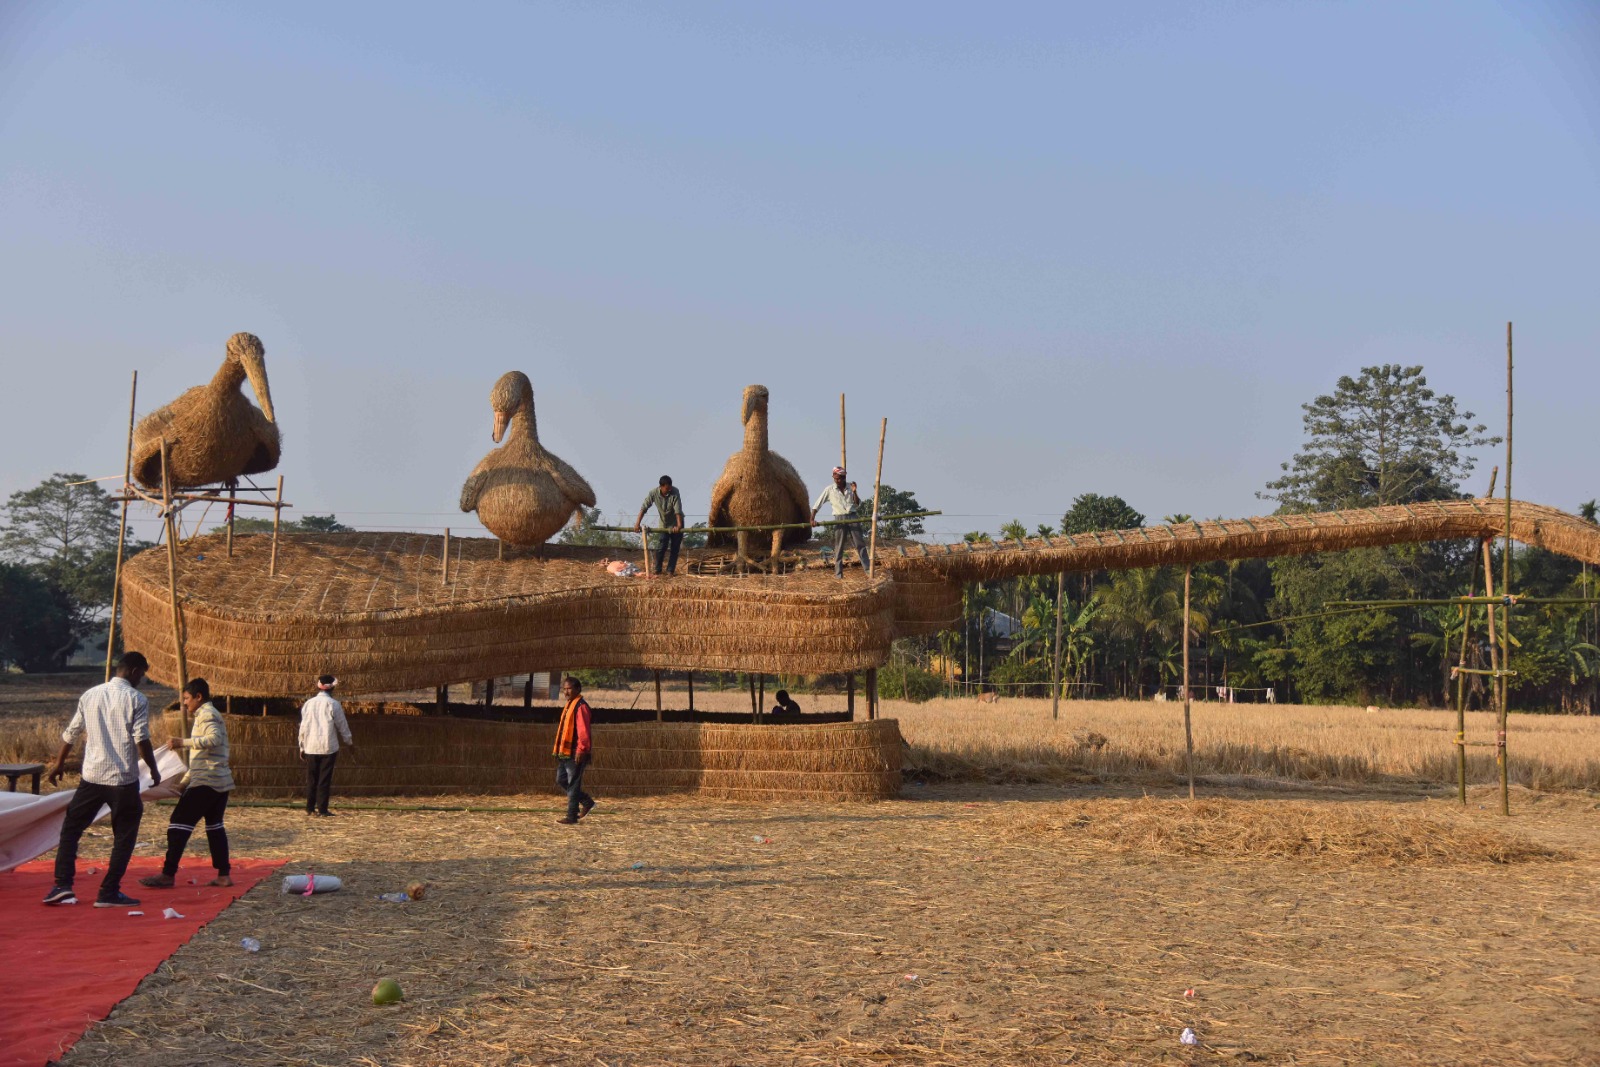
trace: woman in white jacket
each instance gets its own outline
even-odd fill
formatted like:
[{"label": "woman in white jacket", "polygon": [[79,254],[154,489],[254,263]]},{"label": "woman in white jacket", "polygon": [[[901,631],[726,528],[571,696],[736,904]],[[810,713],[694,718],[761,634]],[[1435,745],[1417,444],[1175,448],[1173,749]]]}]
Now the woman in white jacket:
[{"label": "woman in white jacket", "polygon": [[223,819],[229,796],[235,785],[229,764],[229,748],[225,722],[216,708],[211,704],[209,686],[204,678],[192,679],[179,695],[184,712],[193,717],[190,737],[173,739],[170,746],[190,749],[189,767],[184,789],[169,820],[167,851],[161,874],[140,878],[141,885],[152,888],[173,887],[179,864],[188,841],[203,818],[215,876],[208,884],[214,886],[231,886],[229,844]]}]

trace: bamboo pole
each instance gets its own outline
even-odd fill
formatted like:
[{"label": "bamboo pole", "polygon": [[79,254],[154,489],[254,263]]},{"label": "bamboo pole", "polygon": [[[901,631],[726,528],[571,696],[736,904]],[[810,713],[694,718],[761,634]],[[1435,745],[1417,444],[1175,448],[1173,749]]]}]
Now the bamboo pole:
[{"label": "bamboo pole", "polygon": [[[875,558],[881,497],[881,478],[887,422],[887,418],[883,417],[880,431],[880,440],[874,486],[873,510],[869,546],[869,557],[866,567],[868,578],[875,575]],[[876,685],[873,685],[874,714],[875,718]]]},{"label": "bamboo pole", "polygon": [[449,579],[450,528],[446,527],[443,534],[441,561],[441,585],[448,585]]},{"label": "bamboo pole", "polygon": [[687,687],[688,709],[691,713],[695,710],[694,705],[693,670],[687,671]]},{"label": "bamboo pole", "polygon": [[1190,656],[1190,614],[1192,565],[1187,565],[1185,572],[1184,595],[1183,644],[1183,675],[1182,690],[1184,706],[1184,721],[1186,744],[1186,765],[1190,800],[1195,800],[1195,792],[1191,703],[1189,680]]},{"label": "bamboo pole", "polygon": [[747,673],[747,680],[752,711],[752,723],[757,722],[759,717],[759,709],[757,703],[755,683],[755,678],[753,673]]},{"label": "bamboo pole", "polygon": [[656,721],[660,722],[663,721],[663,707],[661,671],[658,669],[653,672],[654,676],[655,699]]},{"label": "bamboo pole", "polygon": [[523,705],[524,709],[531,709],[532,705],[533,689],[533,673],[530,672],[523,688]]},{"label": "bamboo pole", "polygon": [[879,711],[878,671],[876,667],[867,669],[867,692],[868,720],[872,721],[878,719]]},{"label": "bamboo pole", "polygon": [[1062,624],[1064,581],[1064,572],[1058,572],[1055,609],[1055,645],[1052,674],[1052,721],[1059,719],[1059,705],[1061,690],[1062,652]]},{"label": "bamboo pole", "polygon": [[[770,532],[780,530],[805,529],[843,525],[859,525],[868,522],[867,518],[857,518],[821,520],[814,523],[808,522],[739,526],[722,526],[718,527],[696,526],[691,532],[703,533]],[[879,515],[879,521],[889,521],[943,515],[941,510]],[[640,532],[629,526],[591,525],[587,529],[596,531],[629,533]],[[667,531],[667,527],[643,527],[641,532],[652,533]]]},{"label": "bamboo pole", "polygon": [[227,516],[226,547],[227,557],[231,559],[233,555],[234,523],[236,500],[236,486],[229,485],[229,506]]},{"label": "bamboo pole", "polygon": [[277,480],[274,515],[273,536],[269,569],[269,576],[275,577],[281,517],[283,488],[283,475],[278,475]]},{"label": "bamboo pole", "polygon": [[846,439],[846,394],[841,391],[840,400],[840,444],[841,452],[840,467],[848,471]]},{"label": "bamboo pole", "polygon": [[[1506,396],[1507,418],[1506,450],[1505,517],[1502,565],[1503,569],[1502,590],[1508,599],[1501,620],[1502,660],[1507,671],[1510,667],[1510,624],[1512,609],[1510,602],[1512,551],[1511,547],[1513,428],[1513,344],[1512,323],[1508,321],[1506,332]],[[1501,675],[1499,726],[1496,741],[1496,748],[1501,790],[1501,815],[1509,816],[1509,777],[1507,743],[1509,692],[1509,677]]]},{"label": "bamboo pole", "polygon": [[[114,571],[113,592],[110,609],[105,668],[105,681],[109,682],[112,672],[120,594],[120,581],[125,549],[129,501],[124,491],[122,503],[117,552]],[[125,490],[131,480],[131,448],[134,431],[137,387],[137,370],[132,375],[124,481]]]},{"label": "bamboo pole", "polygon": [[767,709],[765,703],[765,687],[764,683],[765,679],[764,673],[757,675],[758,687],[757,705],[759,714],[763,716],[767,715]]},{"label": "bamboo pole", "polygon": [[[1467,801],[1466,786],[1467,768],[1465,721],[1466,687],[1467,675],[1461,672],[1466,666],[1466,655],[1470,638],[1472,611],[1470,604],[1463,604],[1461,608],[1462,616],[1462,634],[1457,677],[1457,729],[1456,736],[1459,803],[1465,808]],[[1469,569],[1469,583],[1467,599],[1472,601],[1475,587],[1476,560]],[[1492,468],[1487,496],[1493,498],[1498,474],[1498,466]],[[1480,539],[1480,553],[1487,557],[1487,541]],[[1491,624],[1490,634],[1491,644],[1494,638]]]},{"label": "bamboo pole", "polygon": [[855,710],[855,684],[856,676],[852,671],[846,675],[847,699],[847,711],[852,721],[854,720]]},{"label": "bamboo pole", "polygon": [[[169,504],[163,513],[168,552],[169,574],[169,592],[174,643],[175,660],[180,693],[189,680],[187,669],[182,617],[178,593],[178,560],[174,514],[170,506],[172,493],[169,467],[170,463],[168,442],[163,435],[160,442],[163,499]],[[189,717],[180,700],[180,715],[183,737],[188,737],[190,728]]]}]

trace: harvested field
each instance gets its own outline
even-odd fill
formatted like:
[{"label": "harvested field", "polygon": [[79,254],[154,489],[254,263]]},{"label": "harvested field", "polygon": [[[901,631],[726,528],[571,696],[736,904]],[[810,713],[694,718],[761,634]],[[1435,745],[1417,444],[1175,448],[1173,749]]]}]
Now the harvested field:
[{"label": "harvested field", "polygon": [[[1600,868],[1600,815],[1593,800],[1519,793],[1511,821],[1471,808],[1410,798],[1314,799],[1254,791],[1200,804],[1079,789],[967,786],[908,788],[902,799],[874,804],[732,805],[675,798],[607,799],[579,828],[556,826],[550,798],[482,798],[481,803],[534,811],[352,811],[324,822],[287,809],[241,808],[228,815],[236,853],[290,857],[290,869],[340,875],[348,890],[305,900],[261,885],[198,935],[62,1060],[65,1065],[280,1064],[1090,1064],[1237,1061],[1306,1064],[1594,1063],[1593,1035],[1600,1030],[1600,930],[1591,899]],[[401,982],[405,1002],[377,1009],[366,993],[384,975]],[[374,897],[421,879],[431,884],[426,900],[393,906]],[[1284,851],[1281,842],[1326,827],[1329,848]],[[1203,831],[1197,855],[1159,841]],[[264,942],[259,956],[237,947],[245,935]],[[1184,1026],[1199,1034],[1198,1049],[1179,1045]],[[104,836],[88,844],[87,862],[108,845]]]}]

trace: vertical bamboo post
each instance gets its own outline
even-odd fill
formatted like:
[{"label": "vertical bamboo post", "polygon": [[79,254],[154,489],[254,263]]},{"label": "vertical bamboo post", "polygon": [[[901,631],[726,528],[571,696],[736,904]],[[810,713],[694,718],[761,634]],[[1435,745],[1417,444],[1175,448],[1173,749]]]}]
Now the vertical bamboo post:
[{"label": "vertical bamboo post", "polygon": [[1052,674],[1052,720],[1058,720],[1061,689],[1063,600],[1064,584],[1064,572],[1058,572],[1055,609],[1055,645]]},{"label": "vertical bamboo post", "polygon": [[757,705],[759,714],[764,716],[767,712],[765,704],[765,695],[764,672],[758,676],[758,688]]},{"label": "vertical bamboo post", "polygon": [[[878,527],[878,516],[880,512],[881,480],[884,446],[886,432],[887,420],[885,416],[882,421],[874,487],[871,536],[869,543],[869,558],[865,568],[869,577],[875,576],[875,558]],[[876,695],[876,687],[874,683],[873,687],[875,703]]]},{"label": "vertical bamboo post", "polygon": [[694,705],[693,670],[687,671],[687,689],[688,709],[692,714],[695,710]]},{"label": "vertical bamboo post", "polygon": [[227,515],[226,546],[227,557],[231,559],[233,554],[235,504],[237,488],[236,484],[229,484],[229,505]]},{"label": "vertical bamboo post", "polygon": [[752,711],[752,722],[758,721],[759,712],[756,695],[755,680],[754,674],[747,672],[747,680]]},{"label": "vertical bamboo post", "polygon": [[1186,744],[1186,766],[1190,799],[1195,801],[1195,793],[1191,701],[1189,681],[1190,677],[1190,619],[1192,564],[1185,568],[1182,668],[1183,672],[1182,691],[1184,706],[1184,721]]},{"label": "vertical bamboo post", "polygon": [[442,715],[447,713],[448,709],[448,685],[436,687],[436,713]]},{"label": "vertical bamboo post", "polygon": [[654,678],[655,698],[656,721],[661,722],[663,718],[662,679],[660,669],[653,671]]},{"label": "vertical bamboo post", "polygon": [[855,674],[851,672],[846,675],[847,711],[852,721],[854,720],[855,710]]},{"label": "vertical bamboo post", "polygon": [[[1457,699],[1456,731],[1455,744],[1457,748],[1458,797],[1463,808],[1467,802],[1466,792],[1467,762],[1465,728],[1466,675],[1458,672],[1456,677]],[[1471,605],[1462,604],[1462,631],[1458,668],[1465,668],[1471,625]],[[1476,560],[1474,566],[1469,568],[1469,587],[1467,593],[1469,599],[1474,595]]]},{"label": "vertical bamboo post", "polygon": [[183,624],[178,593],[178,572],[177,537],[170,472],[169,444],[163,435],[160,444],[163,502],[163,516],[168,549],[169,577],[169,590],[175,659],[180,695],[180,713],[183,738],[188,736],[190,727],[188,713],[182,709],[181,692],[189,680],[184,643]]},{"label": "vertical bamboo post", "polygon": [[531,671],[523,689],[523,705],[524,709],[531,709],[532,705],[533,691],[533,674]]},{"label": "vertical bamboo post", "polygon": [[441,585],[448,585],[449,579],[450,528],[446,527],[443,536],[441,560]]},{"label": "vertical bamboo post", "polygon": [[879,712],[878,671],[876,667],[867,669],[867,691],[868,721],[877,720]]},{"label": "vertical bamboo post", "polygon": [[503,539],[497,538],[497,561],[504,561],[505,557],[505,542]]},{"label": "vertical bamboo post", "polygon": [[841,453],[840,466],[848,471],[846,439],[846,406],[845,393],[841,392],[840,401],[840,439]]},{"label": "vertical bamboo post", "polygon": [[280,527],[283,489],[283,475],[277,476],[276,497],[274,508],[274,515],[273,536],[269,569],[269,576],[275,577],[278,552],[279,532]]},{"label": "vertical bamboo post", "polygon": [[[1506,405],[1507,409],[1505,511],[1505,526],[1503,531],[1502,592],[1507,599],[1501,621],[1502,669],[1510,671],[1511,569],[1512,559],[1511,536],[1512,503],[1513,377],[1513,346],[1512,323],[1508,321],[1506,333]],[[1509,692],[1509,674],[1501,676],[1499,723],[1496,741],[1501,791],[1501,815],[1509,816],[1509,778],[1507,744]]]},{"label": "vertical bamboo post", "polygon": [[105,668],[105,681],[109,682],[112,671],[120,595],[120,579],[125,549],[131,475],[131,447],[135,422],[137,383],[137,370],[132,376],[127,443],[125,455],[125,471],[117,553],[114,572],[113,593],[110,609]]}]

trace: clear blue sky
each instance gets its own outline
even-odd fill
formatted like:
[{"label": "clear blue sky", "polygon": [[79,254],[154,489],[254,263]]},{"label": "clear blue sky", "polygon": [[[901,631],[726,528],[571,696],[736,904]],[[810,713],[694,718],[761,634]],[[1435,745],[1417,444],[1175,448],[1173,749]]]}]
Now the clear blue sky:
[{"label": "clear blue sky", "polygon": [[947,512],[943,532],[1056,520],[1079,492],[1119,493],[1148,515],[1235,516],[1271,508],[1253,496],[1301,443],[1300,405],[1367,363],[1413,362],[1499,432],[1504,420],[1504,322],[1518,323],[1517,496],[1568,508],[1600,492],[1594,461],[1600,342],[1600,7],[1580,3],[754,4],[33,4],[0,4],[0,495],[65,469],[103,475],[121,470],[129,371],[139,369],[141,414],[211,376],[233,331],[261,335],[284,438],[287,497],[360,526],[469,527],[454,505],[463,478],[490,445],[489,387],[504,370],[523,369],[535,383],[542,439],[589,477],[608,515],[630,514],[661,472],[675,475],[693,515],[740,438],[740,390],[755,381],[772,389],[772,443],[819,489],[837,458],[837,394],[849,392],[852,471],[869,482],[879,417],[889,417],[885,479]]}]

